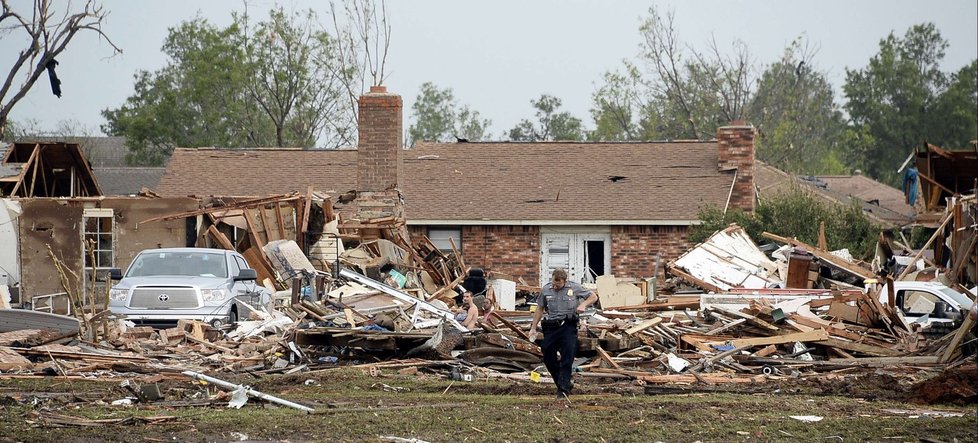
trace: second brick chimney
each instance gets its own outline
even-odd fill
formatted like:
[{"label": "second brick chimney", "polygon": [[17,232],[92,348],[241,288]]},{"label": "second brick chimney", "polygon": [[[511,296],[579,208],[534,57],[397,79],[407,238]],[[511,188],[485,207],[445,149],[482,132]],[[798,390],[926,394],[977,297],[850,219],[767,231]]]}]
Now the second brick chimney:
[{"label": "second brick chimney", "polygon": [[[397,225],[397,220],[404,217],[401,189],[402,152],[403,141],[402,100],[399,95],[388,93],[385,86],[371,86],[370,91],[358,99],[358,129],[359,139],[357,157],[357,179],[356,218],[362,221],[379,220],[393,218],[377,228],[389,228]],[[379,235],[379,230],[361,231],[364,236]],[[403,223],[399,226],[406,238],[407,233]]]},{"label": "second brick chimney", "polygon": [[727,204],[728,208],[738,208],[751,213],[755,208],[754,178],[755,150],[754,145],[755,131],[754,127],[742,121],[734,121],[728,126],[724,126],[717,129],[718,158],[718,168],[722,171],[734,171],[735,179]]}]

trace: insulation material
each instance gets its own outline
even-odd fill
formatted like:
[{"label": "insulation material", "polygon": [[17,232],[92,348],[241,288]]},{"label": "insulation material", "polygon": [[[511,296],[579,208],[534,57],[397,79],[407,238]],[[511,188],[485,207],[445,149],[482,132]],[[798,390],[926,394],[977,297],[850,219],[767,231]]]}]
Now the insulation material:
[{"label": "insulation material", "polygon": [[318,242],[312,245],[310,249],[309,256],[311,259],[328,263],[332,263],[336,261],[338,256],[345,251],[343,243],[339,237],[338,224],[338,220],[333,220],[323,225],[323,234]]},{"label": "insulation material", "polygon": [[642,293],[641,289],[633,284],[625,282],[618,282],[616,278],[612,275],[603,275],[596,278],[597,292],[602,309],[607,309],[617,307],[639,305],[645,303],[646,298]]},{"label": "insulation material", "polygon": [[279,240],[270,242],[264,246],[263,251],[276,270],[284,279],[288,279],[300,276],[304,274],[314,274],[316,270],[311,263],[302,252],[295,241],[289,240]]},{"label": "insulation material", "polygon": [[728,290],[734,287],[757,289],[780,286],[781,281],[775,274],[776,264],[764,255],[741,227],[734,225],[714,234],[705,241],[685,253],[671,264],[675,267],[680,268],[695,278],[724,290]]}]

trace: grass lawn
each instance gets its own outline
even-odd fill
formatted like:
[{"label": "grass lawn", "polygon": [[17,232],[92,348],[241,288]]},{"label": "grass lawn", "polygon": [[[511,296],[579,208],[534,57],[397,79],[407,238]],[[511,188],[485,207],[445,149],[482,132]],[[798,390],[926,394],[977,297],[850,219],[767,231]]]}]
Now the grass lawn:
[{"label": "grass lawn", "polygon": [[[928,438],[939,441],[975,442],[978,436],[975,406],[923,406],[890,401],[870,401],[847,397],[786,394],[787,390],[757,394],[707,393],[647,396],[641,387],[626,382],[600,383],[589,380],[578,384],[582,394],[572,396],[569,402],[555,400],[552,386],[501,380],[450,381],[434,375],[387,373],[374,377],[354,369],[313,375],[272,376],[257,380],[238,376],[221,379],[252,384],[253,389],[316,408],[318,413],[310,414],[279,406],[249,403],[241,409],[226,409],[226,399],[209,406],[189,406],[178,402],[201,401],[220,390],[186,381],[167,381],[160,384],[167,401],[139,406],[112,406],[108,404],[127,395],[116,379],[93,381],[46,379],[0,380],[0,442],[151,441],[392,441],[384,437],[413,438],[434,442],[451,441],[532,441],[565,442],[577,441],[694,442],[782,441],[789,442],[906,442]],[[129,419],[128,424],[84,423],[91,426],[58,426],[46,413],[91,420],[165,416],[174,417],[156,425]],[[920,410],[934,410],[964,413],[962,417],[935,417]],[[788,417],[794,415],[824,417],[820,422],[808,423]]]}]

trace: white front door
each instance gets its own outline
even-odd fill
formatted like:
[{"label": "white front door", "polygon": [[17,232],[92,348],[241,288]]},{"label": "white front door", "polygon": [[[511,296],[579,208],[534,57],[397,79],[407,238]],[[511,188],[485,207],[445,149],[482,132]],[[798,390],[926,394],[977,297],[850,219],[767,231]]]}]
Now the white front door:
[{"label": "white front door", "polygon": [[597,276],[610,273],[610,234],[605,233],[580,232],[576,233],[542,233],[542,254],[540,284],[543,285],[550,281],[553,270],[560,268],[567,269],[569,280],[582,283],[593,283]]}]

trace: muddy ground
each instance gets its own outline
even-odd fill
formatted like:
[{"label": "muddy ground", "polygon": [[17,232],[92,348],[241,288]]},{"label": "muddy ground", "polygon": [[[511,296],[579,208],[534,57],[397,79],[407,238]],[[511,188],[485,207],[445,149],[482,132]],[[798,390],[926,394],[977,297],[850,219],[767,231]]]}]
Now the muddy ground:
[{"label": "muddy ground", "polygon": [[[647,395],[645,386],[632,381],[609,381],[578,376],[576,392],[568,401],[556,400],[551,386],[529,382],[479,378],[472,381],[451,381],[440,370],[384,370],[374,374],[355,369],[284,376],[224,376],[226,380],[247,384],[260,391],[315,408],[314,415],[252,400],[240,409],[229,409],[226,391],[173,376],[131,378],[135,385],[157,383],[165,399],[131,406],[114,406],[110,404],[131,394],[119,385],[123,378],[71,379],[57,378],[0,379],[0,442],[170,441],[434,441],[656,441],[673,442],[784,441],[841,442],[864,441],[978,441],[978,422],[975,399],[928,405],[913,402],[917,393],[904,371],[847,375],[818,381],[787,378],[749,386],[710,386],[711,392],[697,392],[697,387],[686,387],[690,393]],[[978,383],[973,363],[960,377],[971,375],[970,384]],[[814,416],[807,422],[791,416]],[[942,387],[949,383],[931,378]]]}]

